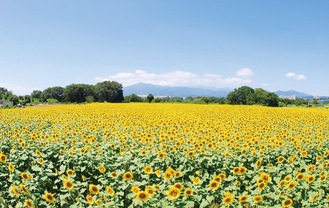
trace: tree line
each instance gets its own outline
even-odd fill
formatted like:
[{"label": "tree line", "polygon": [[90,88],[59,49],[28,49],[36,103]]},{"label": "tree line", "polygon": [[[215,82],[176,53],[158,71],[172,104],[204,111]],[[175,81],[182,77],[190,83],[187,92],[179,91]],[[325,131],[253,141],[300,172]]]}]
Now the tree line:
[{"label": "tree line", "polygon": [[106,102],[119,103],[124,100],[123,93],[122,85],[120,83],[113,81],[103,81],[105,82],[100,82],[95,85],[85,84],[72,84],[65,87],[57,86],[48,88],[42,91],[40,90],[35,90],[29,95],[21,96],[17,96],[12,93],[5,88],[0,88],[0,99],[3,100],[13,101],[14,105],[20,104],[25,105],[29,103],[42,103],[46,102],[51,103],[73,103],[96,102]]},{"label": "tree line", "polygon": [[116,103],[141,102],[158,103],[162,102],[181,103],[210,104],[221,104],[244,105],[256,105],[276,107],[281,107],[289,105],[306,106],[318,104],[314,99],[310,104],[310,101],[305,99],[298,99],[292,100],[279,98],[275,93],[267,91],[261,88],[256,88],[254,89],[248,86],[242,86],[232,91],[225,97],[209,97],[205,96],[195,97],[156,97],[150,94],[146,97],[143,97],[133,94],[124,97],[122,84],[114,81],[103,81],[105,82],[100,82],[95,85],[85,84],[72,84],[65,87],[56,86],[54,87],[50,87],[42,91],[40,90],[34,90],[30,95],[20,96],[15,96],[12,92],[7,90],[6,88],[0,87],[0,100],[12,101],[14,105],[18,104],[23,105],[41,103],[48,103],[52,104],[57,103],[78,103],[107,102]]}]

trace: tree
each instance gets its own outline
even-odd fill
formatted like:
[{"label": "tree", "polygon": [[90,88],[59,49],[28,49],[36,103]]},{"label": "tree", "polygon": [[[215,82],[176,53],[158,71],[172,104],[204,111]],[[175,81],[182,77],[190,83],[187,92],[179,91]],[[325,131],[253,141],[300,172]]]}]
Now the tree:
[{"label": "tree", "polygon": [[154,100],[154,96],[152,94],[148,94],[147,97],[148,102],[150,103]]},{"label": "tree", "polygon": [[128,96],[128,102],[143,102],[143,99],[139,96],[135,94],[130,94],[132,95]]},{"label": "tree", "polygon": [[0,87],[0,101],[2,98],[3,100],[5,96],[8,92],[8,90],[6,88]]},{"label": "tree", "polygon": [[261,88],[259,88],[253,89],[247,86],[243,86],[229,93],[227,97],[227,100],[229,104],[243,104],[252,105],[256,104],[259,105],[277,107],[279,104],[279,100],[278,96],[274,93],[273,92],[269,92]]},{"label": "tree", "polygon": [[65,89],[65,88],[58,86],[54,86],[56,87],[50,87],[46,89],[42,92],[41,97],[46,100],[49,99],[55,99],[59,101],[60,103],[63,99],[63,93]]},{"label": "tree", "polygon": [[34,90],[33,92],[32,90],[31,97],[33,98],[40,99],[41,97],[42,91],[40,90]]},{"label": "tree", "polygon": [[[250,95],[254,93],[254,89],[248,86],[243,86],[237,89],[234,89],[234,91],[230,92],[227,97],[227,100],[229,104],[247,104],[247,101],[252,99],[250,97],[251,96],[253,95]],[[249,99],[248,97],[249,96]]]},{"label": "tree", "polygon": [[89,103],[93,103],[95,99],[94,98],[93,96],[87,96],[86,98],[86,102]]},{"label": "tree", "polygon": [[279,103],[278,104],[279,99],[277,95],[275,93],[271,92],[269,92],[261,88],[257,88],[256,87],[255,92],[252,97],[253,97],[253,104],[263,105],[264,106],[268,106],[277,107]]},{"label": "tree", "polygon": [[63,100],[69,102],[78,102],[76,103],[86,102],[86,97],[89,96],[94,96],[95,92],[94,91],[94,87],[93,85],[81,84],[70,84],[72,85],[68,85],[63,92]]},{"label": "tree", "polygon": [[97,83],[95,86],[95,94],[98,101],[105,102],[114,102],[116,103],[121,102],[124,100],[122,86],[120,83],[113,81],[105,81],[103,82]]}]

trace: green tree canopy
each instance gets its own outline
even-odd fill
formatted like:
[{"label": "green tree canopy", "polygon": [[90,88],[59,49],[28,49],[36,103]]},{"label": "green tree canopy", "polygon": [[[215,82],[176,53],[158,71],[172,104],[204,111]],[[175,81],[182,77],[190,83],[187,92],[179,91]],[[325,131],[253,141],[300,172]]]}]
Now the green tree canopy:
[{"label": "green tree canopy", "polygon": [[121,102],[124,100],[122,86],[120,83],[113,81],[106,81],[98,83],[95,86],[95,94],[98,101],[105,102],[113,102],[118,103],[116,102]]},{"label": "green tree canopy", "polygon": [[31,95],[32,99],[35,98],[39,99],[40,98],[41,98],[42,91],[40,90],[36,90],[32,91]]},{"label": "green tree canopy", "polygon": [[70,84],[72,85],[68,85],[63,92],[63,100],[69,102],[78,102],[76,103],[86,102],[86,97],[89,96],[94,96],[94,87],[93,85],[83,84]]},{"label": "green tree canopy", "polygon": [[143,101],[142,97],[141,97],[136,94],[132,94],[128,96],[128,102],[143,102]]},{"label": "green tree canopy", "polygon": [[154,100],[154,96],[152,94],[148,94],[147,97],[148,102],[150,103]]},{"label": "green tree canopy", "polygon": [[227,97],[227,100],[229,104],[247,104],[248,99],[251,99],[247,97],[249,96],[249,97],[254,93],[254,89],[248,86],[243,86],[237,89],[234,89],[234,91],[230,92]]},{"label": "green tree canopy", "polygon": [[278,102],[279,100],[278,96],[274,93],[273,92],[269,92],[261,88],[258,88],[254,89],[250,87],[246,86],[239,87],[241,88],[236,89],[228,94],[227,98],[227,102],[230,104],[243,104],[252,105],[254,104],[266,106],[271,106],[275,107],[278,106]]},{"label": "green tree canopy", "polygon": [[59,101],[60,103],[63,99],[63,93],[65,89],[65,88],[58,86],[54,86],[56,87],[50,87],[46,89],[42,92],[41,97],[44,99],[55,99]]}]

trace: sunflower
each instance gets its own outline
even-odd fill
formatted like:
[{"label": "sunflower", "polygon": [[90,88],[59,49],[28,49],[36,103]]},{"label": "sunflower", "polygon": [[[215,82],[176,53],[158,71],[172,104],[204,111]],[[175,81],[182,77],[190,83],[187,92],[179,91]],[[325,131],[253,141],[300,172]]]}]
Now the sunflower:
[{"label": "sunflower", "polygon": [[11,163],[8,164],[8,169],[10,173],[13,173],[15,170],[15,166]]},{"label": "sunflower", "polygon": [[140,190],[140,188],[138,186],[134,185],[131,187],[131,191],[135,194],[137,194]]},{"label": "sunflower", "polygon": [[9,192],[11,196],[14,196],[19,197],[20,196],[20,192],[18,187],[14,185],[13,185],[9,188]]},{"label": "sunflower", "polygon": [[279,156],[277,160],[278,162],[279,163],[283,163],[285,159],[283,156]]},{"label": "sunflower", "polygon": [[156,170],[155,173],[158,178],[161,177],[161,171],[160,170]]},{"label": "sunflower", "polygon": [[303,158],[307,157],[308,153],[306,150],[303,150],[301,153],[301,157]]},{"label": "sunflower", "polygon": [[239,168],[239,174],[243,174],[241,175],[246,174],[247,170],[247,168],[243,166]]},{"label": "sunflower", "polygon": [[262,163],[262,159],[258,159],[256,162],[256,168],[259,168],[260,167]]},{"label": "sunflower", "polygon": [[114,196],[115,192],[111,186],[107,186],[106,189],[106,191],[110,196]]},{"label": "sunflower", "polygon": [[94,185],[95,184],[90,184],[89,187],[89,192],[94,195],[97,195],[99,193],[99,189],[98,186]]},{"label": "sunflower", "polygon": [[159,152],[158,155],[159,158],[162,159],[166,157],[167,157],[167,153],[163,152]]},{"label": "sunflower", "polygon": [[144,202],[148,200],[149,196],[147,192],[145,191],[138,191],[140,192],[136,193],[136,199],[137,199]]},{"label": "sunflower", "polygon": [[144,169],[144,173],[147,174],[151,174],[153,172],[153,168],[152,167],[148,165],[149,166],[145,166]]},{"label": "sunflower", "polygon": [[24,205],[28,208],[33,208],[34,206],[33,202],[31,200],[27,199],[24,201]]},{"label": "sunflower", "polygon": [[69,180],[70,179],[65,179],[63,183],[64,187],[68,190],[70,191],[71,190],[74,188],[74,184],[73,181]]},{"label": "sunflower", "polygon": [[100,165],[98,168],[99,172],[103,174],[104,172],[105,174],[106,169],[104,165]]},{"label": "sunflower", "polygon": [[287,207],[292,206],[293,202],[292,199],[288,198],[283,201],[282,202],[282,207]]},{"label": "sunflower", "polygon": [[99,206],[103,204],[102,200],[98,199],[95,201],[95,204]]},{"label": "sunflower", "polygon": [[38,162],[40,165],[44,164],[44,159],[43,158],[39,158],[38,161]]},{"label": "sunflower", "polygon": [[232,204],[234,199],[234,195],[230,194],[230,195],[225,196],[222,201],[222,203],[226,206],[228,206]]},{"label": "sunflower", "polygon": [[284,181],[286,182],[290,182],[292,179],[293,178],[289,175],[288,175],[284,177]]},{"label": "sunflower", "polygon": [[91,195],[87,195],[86,198],[87,201],[89,205],[90,205],[94,204],[94,200],[92,196]]},{"label": "sunflower", "polygon": [[110,173],[111,177],[116,178],[118,177],[118,173],[114,171],[115,172],[112,172]]},{"label": "sunflower", "polygon": [[242,154],[246,154],[248,150],[247,148],[242,148],[241,151]]},{"label": "sunflower", "polygon": [[312,201],[311,199],[312,203],[316,203],[315,202],[318,198],[319,195],[317,193],[312,197]]},{"label": "sunflower", "polygon": [[234,167],[233,170],[233,174],[239,174],[240,170],[240,168],[238,167]]},{"label": "sunflower", "polygon": [[279,183],[279,187],[282,188],[285,184],[286,183],[285,180],[281,180]]},{"label": "sunflower", "polygon": [[180,190],[182,190],[184,187],[185,186],[181,183],[175,183],[174,186],[175,187]]},{"label": "sunflower", "polygon": [[225,173],[221,173],[217,175],[223,180],[226,178],[226,174]]},{"label": "sunflower", "polygon": [[158,191],[159,190],[162,188],[158,185],[154,185],[154,189]]},{"label": "sunflower", "polygon": [[171,187],[167,192],[167,194],[170,200],[175,200],[179,198],[180,196],[180,190],[175,187]]},{"label": "sunflower", "polygon": [[242,197],[241,195],[239,199],[240,203],[244,203],[247,202],[247,201],[249,197],[248,195],[242,195]]},{"label": "sunflower", "polygon": [[219,182],[218,182],[214,180],[209,183],[209,188],[213,191],[217,190],[219,187]]},{"label": "sunflower", "polygon": [[266,188],[266,183],[264,182],[260,183],[258,185],[258,190],[262,191],[263,190]]},{"label": "sunflower", "polygon": [[20,175],[23,180],[28,180],[30,177],[30,175],[26,172],[22,172]]},{"label": "sunflower", "polygon": [[287,189],[291,190],[297,186],[297,182],[295,181],[290,181],[288,185],[287,186],[286,185]]},{"label": "sunflower", "polygon": [[19,186],[21,190],[22,190],[24,194],[29,195],[30,193],[28,189],[24,184],[20,184]]},{"label": "sunflower", "polygon": [[257,203],[261,202],[263,199],[263,197],[259,195],[257,195],[253,197],[254,202]]},{"label": "sunflower", "polygon": [[74,175],[74,171],[70,169],[69,168],[66,172],[69,177],[73,177]]},{"label": "sunflower", "polygon": [[201,183],[201,181],[199,177],[193,177],[192,180],[193,184],[197,185]]},{"label": "sunflower", "polygon": [[266,182],[267,183],[271,181],[271,179],[270,175],[266,173],[262,173],[260,177],[260,178]]},{"label": "sunflower", "polygon": [[178,178],[182,177],[182,172],[180,171],[176,171],[175,174],[174,174],[176,178]]},{"label": "sunflower", "polygon": [[316,157],[316,161],[319,162],[322,160],[322,156],[317,155],[319,156]]},{"label": "sunflower", "polygon": [[188,157],[193,157],[195,154],[195,152],[193,151],[189,151],[187,154]]},{"label": "sunflower", "polygon": [[134,176],[133,177],[133,173],[129,172],[127,172],[123,174],[123,180],[127,181],[132,180]]},{"label": "sunflower", "polygon": [[154,195],[155,191],[153,187],[151,186],[146,186],[145,189],[146,193],[147,192],[150,197]]},{"label": "sunflower", "polygon": [[173,175],[170,171],[166,171],[163,175],[163,178],[167,180],[170,180],[173,176]]},{"label": "sunflower", "polygon": [[308,183],[311,183],[315,181],[316,177],[313,175],[307,175],[305,178]]},{"label": "sunflower", "polygon": [[41,156],[41,152],[37,149],[36,148],[35,153],[39,158]]},{"label": "sunflower", "polygon": [[54,203],[55,201],[55,199],[52,193],[46,192],[43,196],[43,197],[46,201],[50,203]]},{"label": "sunflower", "polygon": [[304,179],[304,174],[302,173],[297,173],[296,178],[299,182],[300,181]]},{"label": "sunflower", "polygon": [[193,195],[194,191],[190,188],[186,188],[184,192],[184,195],[188,197]]}]

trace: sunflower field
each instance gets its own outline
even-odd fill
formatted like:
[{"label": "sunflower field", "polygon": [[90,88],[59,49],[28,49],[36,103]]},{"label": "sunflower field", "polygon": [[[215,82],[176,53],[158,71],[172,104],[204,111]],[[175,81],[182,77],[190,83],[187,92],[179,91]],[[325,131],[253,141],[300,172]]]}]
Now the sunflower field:
[{"label": "sunflower field", "polygon": [[234,207],[329,207],[329,143],[329,110],[310,108],[272,108],[256,106],[204,105],[188,104],[118,104],[100,103],[102,104],[68,105],[0,110],[0,207]]}]

